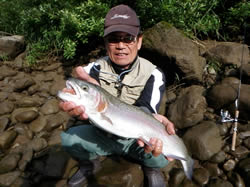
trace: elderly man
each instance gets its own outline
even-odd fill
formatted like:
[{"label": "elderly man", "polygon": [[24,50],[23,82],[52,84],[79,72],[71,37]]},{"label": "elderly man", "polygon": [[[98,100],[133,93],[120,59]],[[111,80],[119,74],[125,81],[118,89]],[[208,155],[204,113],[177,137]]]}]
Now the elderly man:
[{"label": "elderly man", "polygon": [[[140,22],[135,12],[129,7],[125,5],[118,5],[110,10],[105,17],[104,40],[108,56],[102,58],[84,67],[77,67],[74,74],[79,78],[98,85],[102,87],[115,96],[127,103],[138,106],[143,110],[151,114],[165,125],[168,133],[175,134],[174,125],[167,118],[157,113],[159,106],[165,87],[165,78],[163,73],[154,65],[150,62],[138,56],[138,52],[142,44],[142,35],[140,31]],[[68,180],[68,185],[73,187],[80,186],[86,181],[88,175],[95,173],[98,169],[100,164],[98,160],[98,156],[118,155],[128,157],[136,161],[141,164],[145,175],[145,182],[146,186],[157,187],[164,187],[165,183],[160,168],[165,167],[168,163],[168,159],[161,154],[162,148],[162,141],[153,136],[150,141],[151,146],[146,145],[143,141],[139,140],[121,138],[114,135],[110,136],[105,132],[89,124],[72,127],[61,135],[63,147],[71,156],[79,162],[79,170]],[[71,102],[61,102],[60,107],[71,115],[79,117],[84,120],[88,119],[84,106],[77,106]],[[73,91],[65,88],[64,91],[69,92]]]}]

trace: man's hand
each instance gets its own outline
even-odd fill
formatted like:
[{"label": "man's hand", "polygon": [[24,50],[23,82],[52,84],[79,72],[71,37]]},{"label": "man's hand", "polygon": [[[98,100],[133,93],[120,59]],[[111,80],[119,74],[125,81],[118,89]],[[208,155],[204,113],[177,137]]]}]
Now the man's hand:
[{"label": "man's hand", "polygon": [[[88,119],[88,115],[85,112],[85,107],[83,106],[76,106],[75,103],[71,102],[65,102],[61,101],[59,104],[59,107],[64,111],[68,113],[72,116],[79,116],[80,119],[84,120]],[[90,76],[89,75],[83,68],[84,67],[78,66],[73,71],[73,76],[80,79],[98,85],[100,84],[94,79]],[[63,90],[64,92],[68,92],[72,94],[74,94],[74,92],[72,89],[64,88]]]},{"label": "man's hand", "polygon": [[[152,152],[152,154],[156,157],[160,155],[162,153],[163,143],[160,139],[156,138],[151,138],[149,142],[150,145],[145,144],[142,140],[138,140],[137,143],[138,141],[139,146],[144,147],[145,147],[145,152],[148,153]],[[159,114],[153,114],[154,117],[159,121],[166,127],[166,131],[171,135],[175,134],[175,131],[174,124],[170,121],[164,116]],[[166,158],[170,161],[172,161],[174,159],[172,158]]]}]

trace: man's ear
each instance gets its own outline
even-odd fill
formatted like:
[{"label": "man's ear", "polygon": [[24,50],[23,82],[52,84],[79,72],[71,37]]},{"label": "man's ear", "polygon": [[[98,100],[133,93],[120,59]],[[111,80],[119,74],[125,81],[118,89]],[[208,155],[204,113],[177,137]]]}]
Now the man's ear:
[{"label": "man's ear", "polygon": [[137,45],[137,49],[140,50],[142,45],[143,35],[138,35],[138,39],[136,40],[138,40]]}]

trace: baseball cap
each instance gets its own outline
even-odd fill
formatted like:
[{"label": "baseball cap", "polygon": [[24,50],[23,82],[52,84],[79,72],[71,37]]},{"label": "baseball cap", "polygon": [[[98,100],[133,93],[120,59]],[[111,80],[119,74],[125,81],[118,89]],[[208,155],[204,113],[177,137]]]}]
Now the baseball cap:
[{"label": "baseball cap", "polygon": [[117,31],[129,33],[134,36],[136,36],[139,34],[140,28],[140,22],[134,10],[129,7],[129,6],[121,4],[110,9],[105,18],[104,33],[104,37],[113,32],[119,32]]}]

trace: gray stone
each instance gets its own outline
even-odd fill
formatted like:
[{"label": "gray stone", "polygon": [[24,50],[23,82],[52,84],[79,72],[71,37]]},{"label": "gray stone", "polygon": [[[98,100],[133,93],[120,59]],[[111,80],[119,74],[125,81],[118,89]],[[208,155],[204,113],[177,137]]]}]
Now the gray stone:
[{"label": "gray stone", "polygon": [[9,121],[10,121],[8,117],[3,117],[1,118],[0,119],[0,133],[4,131],[7,127],[9,123]]},{"label": "gray stone", "polygon": [[12,130],[8,130],[10,131],[5,131],[1,133],[0,134],[0,149],[5,149],[10,147],[12,143],[15,139],[17,135],[18,134],[14,131]]},{"label": "gray stone", "polygon": [[233,186],[230,182],[217,178],[218,179],[213,179],[209,181],[208,187],[233,187]]},{"label": "gray stone", "polygon": [[229,159],[231,160],[228,160],[224,163],[223,168],[227,171],[232,171],[235,167],[236,163],[235,160]]},{"label": "gray stone", "polygon": [[[249,59],[249,50],[247,45],[231,42],[217,42],[215,46],[210,48],[206,53],[205,55],[213,59],[215,59],[224,64],[234,64],[238,66],[236,67],[240,67],[241,63],[242,60],[243,62],[243,64],[247,64]],[[242,57],[242,51],[243,53],[243,60]]]},{"label": "gray stone", "polygon": [[28,110],[30,111],[24,111],[20,113],[17,113],[15,117],[15,118],[18,122],[27,123],[32,121],[37,118],[39,114],[38,112],[33,110]]},{"label": "gray stone", "polygon": [[12,172],[11,172],[0,175],[0,186],[5,186],[3,187],[8,186],[9,186],[13,184],[17,178],[21,175],[21,172],[19,171],[14,171]]},{"label": "gray stone", "polygon": [[14,35],[10,36],[4,36],[0,37],[0,56],[6,55],[7,56],[13,59],[20,53],[24,50],[25,44],[24,36],[17,35]]},{"label": "gray stone", "polygon": [[60,109],[59,108],[59,104],[58,100],[54,99],[51,99],[47,101],[41,108],[41,112],[46,115],[53,114],[57,113],[57,111],[58,113]]},{"label": "gray stone", "polygon": [[206,186],[204,185],[208,184],[210,175],[208,170],[204,168],[196,168],[195,170],[194,168],[193,178],[199,185],[200,186]]},{"label": "gray stone", "polygon": [[209,160],[212,156],[220,151],[222,147],[222,139],[219,133],[219,130],[217,126],[214,122],[208,121],[203,121],[198,125],[193,127],[187,131],[183,137],[184,141],[186,144],[189,150],[193,153],[194,157],[198,158],[200,160]]},{"label": "gray stone", "polygon": [[0,174],[8,173],[9,172],[13,171],[16,167],[21,157],[21,155],[17,154],[8,154],[8,155],[1,159],[0,164]]},{"label": "gray stone", "polygon": [[8,114],[12,112],[14,109],[14,104],[12,102],[8,101],[4,101],[0,103],[0,115]]},{"label": "gray stone", "polygon": [[169,106],[168,114],[167,115],[170,120],[174,123],[176,128],[182,129],[188,127],[196,125],[198,123],[203,120],[205,111],[206,111],[206,106],[207,106],[205,97],[203,96],[204,88],[200,86],[197,86],[193,85],[182,90],[181,92],[174,103]]},{"label": "gray stone", "polygon": [[40,132],[46,127],[47,123],[47,122],[46,118],[42,115],[40,115],[37,119],[33,120],[29,125],[29,129],[30,128],[32,132],[36,133]]},{"label": "gray stone", "polygon": [[142,49],[145,50],[152,51],[156,52],[162,56],[168,57],[168,59],[173,59],[178,68],[182,71],[186,80],[202,81],[202,76],[205,65],[205,59],[199,55],[199,49],[192,40],[186,37],[179,31],[175,28],[166,22],[162,21],[157,24],[151,28],[144,32],[144,37]]}]

